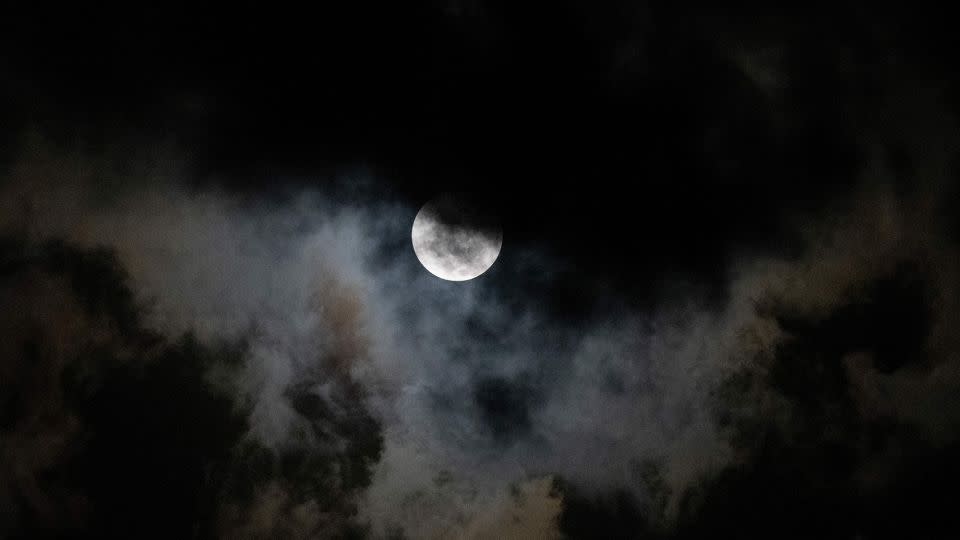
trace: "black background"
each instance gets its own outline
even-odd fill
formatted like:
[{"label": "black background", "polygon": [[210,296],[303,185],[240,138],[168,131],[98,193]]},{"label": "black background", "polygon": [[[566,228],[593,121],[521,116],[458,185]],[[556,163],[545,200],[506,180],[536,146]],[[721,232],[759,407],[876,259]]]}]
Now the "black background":
[{"label": "black background", "polygon": [[[310,7],[242,2],[226,5],[128,4],[7,6],[2,17],[4,146],[10,152],[25,128],[96,148],[163,142],[184,149],[203,179],[256,193],[276,191],[279,183],[321,185],[341,171],[360,166],[386,179],[399,196],[417,205],[446,189],[473,190],[506,218],[509,245],[536,244],[573,261],[581,272],[643,294],[662,276],[713,272],[735,248],[791,249],[783,216],[814,208],[853,185],[859,163],[858,138],[890,81],[885,66],[895,56],[939,77],[952,76],[949,29],[941,14],[849,4],[827,11],[764,12],[759,6],[730,12],[687,11],[668,3],[600,2],[321,2]],[[733,60],[735,50],[780,47],[780,70],[791,75],[785,87],[773,96],[751,82]]]}]

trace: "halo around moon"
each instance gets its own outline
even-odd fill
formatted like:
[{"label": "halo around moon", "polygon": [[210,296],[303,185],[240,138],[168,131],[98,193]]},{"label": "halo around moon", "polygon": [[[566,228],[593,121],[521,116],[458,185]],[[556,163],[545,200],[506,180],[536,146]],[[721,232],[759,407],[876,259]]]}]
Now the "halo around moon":
[{"label": "halo around moon", "polygon": [[502,247],[502,229],[496,220],[479,212],[466,201],[450,195],[444,195],[429,202],[422,207],[414,220],[411,235],[414,252],[421,263],[430,273],[442,279],[452,281],[466,281],[477,277],[490,268],[496,260]]}]

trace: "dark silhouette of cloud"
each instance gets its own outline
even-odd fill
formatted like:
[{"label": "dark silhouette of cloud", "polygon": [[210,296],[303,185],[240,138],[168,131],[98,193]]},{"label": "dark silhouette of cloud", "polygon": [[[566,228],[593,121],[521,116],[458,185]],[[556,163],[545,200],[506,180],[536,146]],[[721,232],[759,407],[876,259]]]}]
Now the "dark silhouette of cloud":
[{"label": "dark silhouette of cloud", "polygon": [[[0,537],[451,538],[950,538],[958,535],[950,503],[960,479],[954,457],[960,443],[960,292],[956,77],[951,19],[916,5],[908,12],[846,2],[830,10],[753,6],[692,12],[666,3],[521,3],[489,0],[375,6],[367,2],[316,6],[317,16],[278,8],[83,5],[54,13],[23,3],[0,21],[0,301]],[[423,271],[409,247],[410,223],[424,201],[449,190],[466,192],[503,219],[504,245],[497,264],[476,281],[445,284]]]},{"label": "dark silhouette of cloud", "polygon": [[[377,460],[382,446],[379,424],[364,410],[362,392],[349,379],[328,399],[311,394],[308,387],[290,388],[288,399],[320,437],[336,437],[325,453],[293,448],[273,450],[245,439],[251,409],[213,379],[214,372],[239,370],[248,356],[243,344],[203,345],[189,334],[171,341],[145,327],[126,274],[110,251],[81,249],[60,241],[34,245],[21,238],[5,237],[0,254],[2,289],[5,305],[16,307],[3,318],[2,445],[2,531],[5,537],[112,537],[132,535],[144,538],[215,536],[331,535],[336,531],[363,530],[351,520],[356,511],[348,495],[370,483],[370,465]],[[306,510],[326,517],[312,515],[290,522]]]}]

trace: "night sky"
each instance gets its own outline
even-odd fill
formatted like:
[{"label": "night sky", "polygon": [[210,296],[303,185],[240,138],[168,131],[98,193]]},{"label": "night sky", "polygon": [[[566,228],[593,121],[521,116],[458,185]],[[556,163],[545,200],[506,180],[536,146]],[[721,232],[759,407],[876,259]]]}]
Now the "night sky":
[{"label": "night sky", "polygon": [[[958,538],[960,469],[960,86],[955,25],[945,13],[915,4],[894,8],[860,2],[777,10],[768,3],[695,11],[670,2],[446,0],[287,3],[19,2],[0,11],[0,538],[445,539]],[[411,245],[411,225],[423,204],[452,192],[502,226],[502,250],[490,270],[466,282],[443,281],[422,267]]]}]

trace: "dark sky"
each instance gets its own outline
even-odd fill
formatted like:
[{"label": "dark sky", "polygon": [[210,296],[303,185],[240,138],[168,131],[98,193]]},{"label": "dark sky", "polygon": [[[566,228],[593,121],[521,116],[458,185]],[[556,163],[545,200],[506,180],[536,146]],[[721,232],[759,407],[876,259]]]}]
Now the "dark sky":
[{"label": "dark sky", "polygon": [[[669,6],[614,2],[598,6],[536,2],[429,2],[383,7],[379,3],[329,2],[307,12],[294,6],[245,4],[207,8],[175,5],[74,7],[75,13],[31,6],[33,13],[5,18],[4,90],[11,95],[13,126],[27,126],[92,146],[165,142],[185,147],[202,176],[212,173],[231,186],[261,191],[275,189],[277,177],[314,184],[317,173],[354,165],[385,172],[401,195],[417,202],[451,186],[482,192],[508,216],[513,234],[586,261],[601,258],[597,265],[637,269],[639,260],[624,254],[623,242],[638,241],[649,251],[643,258],[698,271],[724,255],[732,242],[768,242],[784,211],[814,207],[852,184],[858,161],[857,133],[867,127],[870,107],[879,105],[895,54],[911,54],[908,68],[942,77],[951,66],[932,64],[952,33],[935,25],[940,14],[888,13],[848,6],[830,13],[688,12]],[[782,80],[776,93],[758,86],[736,61],[736,54],[758,54],[757,69],[780,70]],[[751,212],[730,212],[737,205]]]},{"label": "dark sky", "polygon": [[[952,538],[960,531],[948,501],[958,485],[960,346],[953,330],[960,321],[956,36],[949,18],[937,9],[845,2],[826,9],[753,6],[695,11],[672,3],[452,0],[361,2],[185,4],[109,2],[63,6],[34,2],[0,8],[0,293],[6,307],[0,326],[0,537],[378,538]],[[466,284],[440,282],[419,267],[408,242],[416,209],[443,192],[462,192],[504,224],[504,250],[490,271]]]}]

